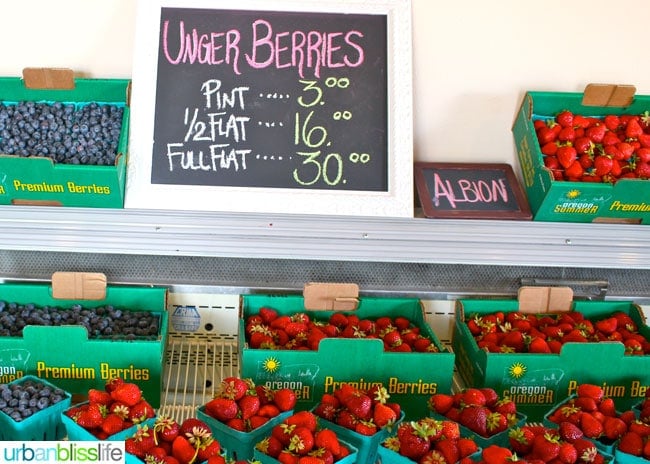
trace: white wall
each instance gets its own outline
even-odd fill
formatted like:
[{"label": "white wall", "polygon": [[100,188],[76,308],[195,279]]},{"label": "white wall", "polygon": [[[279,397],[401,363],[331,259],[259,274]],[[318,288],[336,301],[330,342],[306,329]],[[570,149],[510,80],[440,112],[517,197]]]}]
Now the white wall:
[{"label": "white wall", "polygon": [[[511,124],[523,93],[528,90],[581,91],[588,82],[634,84],[639,94],[650,95],[650,41],[647,34],[650,17],[650,3],[646,0],[631,0],[618,4],[603,0],[546,0],[542,2],[515,0],[413,0],[414,72],[414,131],[416,160],[428,161],[516,162],[510,129]],[[135,0],[22,0],[3,3],[1,10],[3,19],[0,35],[1,51],[0,76],[17,76],[25,66],[69,67],[86,77],[130,77],[135,26]]]}]

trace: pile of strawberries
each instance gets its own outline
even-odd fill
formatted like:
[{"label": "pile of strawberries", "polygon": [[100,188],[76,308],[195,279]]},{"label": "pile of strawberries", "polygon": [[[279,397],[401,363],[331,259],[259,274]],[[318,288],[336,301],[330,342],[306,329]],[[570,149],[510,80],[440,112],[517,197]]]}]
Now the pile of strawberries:
[{"label": "pile of strawberries", "polygon": [[469,456],[477,452],[479,448],[475,441],[470,438],[461,437],[459,426],[457,422],[444,420],[440,421],[432,418],[422,418],[418,420],[401,423],[398,427],[396,435],[389,437],[381,445],[392,450],[409,459],[422,464],[451,463],[473,463]]},{"label": "pile of strawberries", "polygon": [[639,331],[637,325],[628,313],[618,311],[602,319],[591,321],[578,311],[536,314],[514,311],[512,312],[498,312],[482,315],[470,315],[465,322],[480,348],[495,353],[559,353],[563,344],[569,342],[589,342],[616,341],[624,343],[626,355],[643,355],[650,354],[650,342]]},{"label": "pile of strawberries", "polygon": [[309,411],[300,411],[288,417],[281,423],[272,428],[271,434],[255,445],[257,450],[276,459],[282,464],[321,464],[337,462],[349,455],[352,451],[345,443],[340,441],[336,433],[328,428],[319,427],[318,417]]},{"label": "pile of strawberries", "polygon": [[621,178],[635,178],[646,179],[650,178],[650,112],[647,111],[640,115],[608,115],[602,118],[581,116],[566,110],[560,112],[553,119],[533,121],[541,151],[544,156],[544,164],[553,174],[555,180],[614,183]]},{"label": "pile of strawberries", "polygon": [[243,432],[249,432],[258,428],[280,414],[294,409],[297,399],[294,389],[284,388],[275,390],[261,385],[255,385],[252,379],[244,379],[236,377],[228,377],[223,379],[214,397],[203,406],[206,414],[234,429]]},{"label": "pile of strawberries", "polygon": [[125,440],[125,448],[126,452],[137,457],[148,464],[190,464],[206,462],[208,464],[225,464],[227,460],[223,457],[220,443],[214,438],[208,424],[196,418],[189,418],[180,423],[171,418],[158,416],[152,426],[146,425],[139,425],[135,433]]},{"label": "pile of strawberries", "polygon": [[496,445],[491,445],[482,449],[480,464],[503,464],[511,462],[518,462],[524,464],[541,464],[545,463],[562,464],[602,464],[606,462],[605,457],[591,441],[585,438],[564,438],[558,430],[539,425],[527,425],[510,430],[509,435],[509,448]]},{"label": "pile of strawberries", "polygon": [[65,411],[66,415],[72,419],[78,426],[82,427],[99,439],[103,440],[134,425],[139,424],[155,416],[154,408],[142,397],[142,393],[138,385],[130,382],[126,382],[120,378],[113,378],[106,383],[104,390],[91,388],[88,392],[88,401],[75,406]]},{"label": "pile of strawberries", "polygon": [[428,401],[429,409],[436,414],[456,422],[483,437],[491,437],[499,433],[503,432],[517,424],[521,419],[517,412],[516,404],[509,397],[500,397],[493,388],[467,388],[460,392],[452,394],[437,393],[432,395]]},{"label": "pile of strawberries", "polygon": [[597,385],[585,383],[577,386],[576,394],[559,405],[546,416],[548,420],[558,425],[561,434],[567,433],[574,437],[583,437],[594,440],[598,440],[606,444],[611,444],[622,436],[627,430],[629,425],[635,418],[634,412],[630,411],[620,414],[616,410],[615,404],[612,398],[605,397],[603,388]]},{"label": "pile of strawberries", "polygon": [[382,429],[391,427],[401,419],[401,408],[399,404],[394,402],[389,402],[389,395],[384,386],[374,386],[368,390],[361,389],[345,383],[330,394],[325,392],[313,410],[316,416],[365,436],[372,436]]},{"label": "pile of strawberries", "polygon": [[[618,451],[649,460],[650,460],[650,390],[646,390],[645,399],[638,405],[638,418],[631,421],[628,425],[627,431],[621,436],[616,446]],[[633,413],[635,418],[637,413]]]},{"label": "pile of strawberries", "polygon": [[420,333],[420,328],[405,317],[382,317],[375,319],[360,319],[357,315],[335,312],[326,320],[317,320],[303,312],[290,315],[279,315],[276,309],[262,306],[257,314],[248,316],[245,325],[245,336],[250,348],[259,349],[317,350],[320,341],[324,338],[367,338],[383,340],[385,351],[408,352],[438,352],[439,350],[430,338]]}]

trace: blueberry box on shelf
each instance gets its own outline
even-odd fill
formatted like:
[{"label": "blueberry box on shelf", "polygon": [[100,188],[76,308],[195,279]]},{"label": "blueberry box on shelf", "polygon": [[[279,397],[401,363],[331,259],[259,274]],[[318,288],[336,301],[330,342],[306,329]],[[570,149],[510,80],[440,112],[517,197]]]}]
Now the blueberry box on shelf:
[{"label": "blueberry box on shelf", "polygon": [[204,421],[210,428],[215,439],[217,439],[222,446],[226,451],[227,457],[237,460],[248,460],[253,458],[253,452],[255,445],[266,436],[270,434],[271,429],[276,425],[280,423],[286,418],[293,414],[293,410],[284,412],[273,418],[260,427],[249,432],[242,432],[234,429],[207,414],[203,405],[197,409],[197,418]]},{"label": "blueberry box on shelf", "polygon": [[427,409],[427,401],[431,394],[438,392],[450,392],[454,366],[454,354],[444,347],[425,320],[422,305],[419,299],[360,297],[355,309],[340,312],[347,314],[353,313],[360,318],[375,319],[382,316],[394,317],[403,316],[410,319],[420,330],[422,334],[430,338],[439,351],[434,353],[406,352],[385,352],[383,342],[378,339],[344,338],[325,338],[319,341],[318,350],[287,350],[251,348],[245,337],[245,321],[249,316],[257,314],[262,307],[273,307],[281,316],[304,312],[316,320],[325,320],[338,310],[306,310],[304,295],[242,295],[240,310],[239,354],[242,377],[250,377],[257,385],[267,385],[273,388],[289,387],[295,389],[298,397],[297,410],[313,408],[324,393],[331,393],[345,382],[366,389],[375,384],[383,384],[389,392],[391,400],[400,404],[408,414]]},{"label": "blueberry box on shelf", "polygon": [[[26,418],[21,421],[16,421],[4,412],[0,412],[0,441],[46,441],[59,440],[65,437],[65,428],[61,420],[61,412],[69,407],[71,403],[71,396],[67,391],[62,391],[62,395],[63,399],[50,405]],[[8,383],[9,386],[16,385],[20,385],[30,382],[38,383],[49,388],[52,393],[60,387],[42,379],[29,375],[27,375]]]},{"label": "blueberry box on shelf", "polygon": [[[500,311],[507,312],[518,311],[528,298],[527,289],[521,288],[518,299],[461,299],[456,302],[455,321],[452,339],[457,369],[466,385],[493,387],[501,396],[509,396],[516,402],[518,410],[527,415],[529,421],[541,421],[546,412],[561,399],[575,393],[577,386],[582,383],[591,383],[603,386],[607,396],[614,397],[618,408],[622,410],[629,408],[643,396],[650,383],[650,356],[638,356],[626,355],[624,345],[619,342],[582,343],[570,342],[563,345],[559,354],[514,353],[492,353],[479,347],[466,322],[468,317],[475,315],[482,316]],[[567,301],[561,303],[568,308],[580,312],[588,319],[601,319],[619,310],[629,314],[638,326],[640,333],[649,338],[650,332],[640,307],[634,303],[623,301],[573,301],[571,292]],[[539,287],[531,290],[535,292],[549,292],[548,288]],[[542,313],[549,310],[545,308],[529,312]]]},{"label": "blueberry box on shelf", "polygon": [[[3,374],[0,380],[6,382],[25,375],[31,375],[54,382],[59,386],[74,395],[86,395],[90,388],[103,389],[110,378],[120,377],[139,386],[144,396],[154,408],[159,407],[162,384],[162,369],[168,322],[166,308],[167,289],[161,287],[106,285],[105,276],[99,274],[77,273],[54,273],[52,285],[36,283],[0,283],[0,301],[38,307],[55,307],[65,311],[78,304],[85,308],[101,308],[110,305],[118,309],[152,313],[158,321],[158,334],[145,339],[115,339],[90,337],[87,329],[81,325],[60,325],[54,326],[26,325],[22,331],[22,336],[0,336],[0,349]],[[91,299],[87,298],[95,291],[99,292]],[[68,284],[71,277],[74,284]]]},{"label": "blueberry box on shelf", "polygon": [[[126,161],[128,146],[130,81],[122,79],[75,79],[72,70],[39,68],[24,69],[22,80],[18,77],[0,77],[0,103],[9,106],[24,102],[43,104],[64,103],[79,108],[95,103],[103,107],[116,107],[122,110],[120,133],[116,135],[102,135],[103,131],[89,138],[93,144],[104,142],[104,138],[114,139],[111,143],[116,145],[115,158],[111,165],[86,164],[76,164],[54,161],[48,156],[36,156],[42,149],[29,154],[34,156],[19,156],[15,150],[7,148],[0,155],[0,170],[3,174],[0,184],[0,204],[8,205],[15,204],[113,208],[123,208],[126,179]],[[37,120],[39,128],[34,130],[26,145],[33,150],[37,150],[34,133],[48,137],[47,132],[54,132],[52,120],[47,120],[48,126],[44,128],[42,122]],[[71,145],[81,131],[75,128],[69,144],[60,133],[64,124],[57,122],[59,134],[52,136],[64,139],[61,143]],[[72,149],[83,150],[90,145],[85,140],[77,147],[71,146],[64,149],[69,153]],[[13,135],[0,131],[0,143]],[[101,117],[92,123],[102,123]],[[52,146],[46,149],[51,154]]]}]

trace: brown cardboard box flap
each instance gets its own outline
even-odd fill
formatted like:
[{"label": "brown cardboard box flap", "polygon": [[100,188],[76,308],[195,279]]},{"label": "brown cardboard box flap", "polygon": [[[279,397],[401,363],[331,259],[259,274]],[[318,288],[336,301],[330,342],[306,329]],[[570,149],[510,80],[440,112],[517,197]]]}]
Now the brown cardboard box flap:
[{"label": "brown cardboard box flap", "polygon": [[627,107],[633,102],[636,90],[635,86],[631,85],[597,84],[588,84],[585,88],[582,103],[585,106],[616,107]]},{"label": "brown cardboard box flap", "polygon": [[63,272],[55,272],[52,277],[52,297],[58,299],[102,300],[106,298],[106,276],[101,273]]},{"label": "brown cardboard box flap", "polygon": [[549,287],[525,286],[520,288],[518,292],[519,310],[528,313],[538,313],[570,311],[572,307],[573,295],[573,290],[569,287]]},{"label": "brown cardboard box flap", "polygon": [[25,87],[31,89],[75,89],[74,77],[74,73],[71,69],[63,68],[25,68],[23,71],[23,79]]},{"label": "brown cardboard box flap", "polygon": [[343,283],[319,283],[311,282],[304,285],[303,291],[304,305],[306,310],[353,310],[357,309],[359,300],[359,288],[357,284]]}]

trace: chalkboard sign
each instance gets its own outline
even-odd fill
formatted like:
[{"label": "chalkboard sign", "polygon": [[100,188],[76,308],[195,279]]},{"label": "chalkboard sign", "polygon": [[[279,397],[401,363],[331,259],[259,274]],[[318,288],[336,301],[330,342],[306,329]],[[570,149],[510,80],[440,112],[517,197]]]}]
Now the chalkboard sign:
[{"label": "chalkboard sign", "polygon": [[532,215],[527,201],[510,165],[506,164],[446,163],[415,163],[415,180],[420,202],[426,217],[435,218],[512,219],[531,219]]},{"label": "chalkboard sign", "polygon": [[412,181],[404,183],[412,155],[412,126],[403,116],[410,116],[410,58],[402,57],[410,47],[410,0],[394,0],[362,3],[317,1],[243,1],[227,7],[213,1],[140,2],[133,79],[131,161],[125,206],[242,211],[263,211],[405,216],[412,215]]}]

